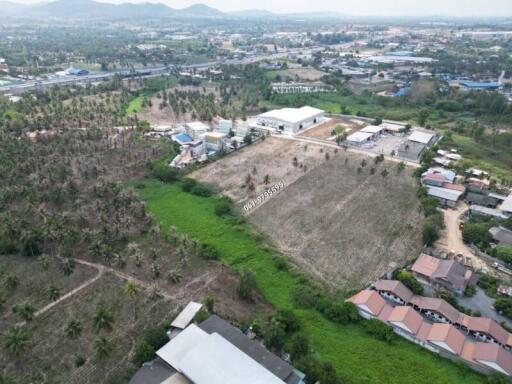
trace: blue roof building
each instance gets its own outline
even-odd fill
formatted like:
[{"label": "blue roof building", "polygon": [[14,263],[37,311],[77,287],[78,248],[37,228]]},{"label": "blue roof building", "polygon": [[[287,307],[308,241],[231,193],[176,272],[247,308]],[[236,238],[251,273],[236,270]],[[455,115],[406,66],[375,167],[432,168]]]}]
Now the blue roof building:
[{"label": "blue roof building", "polygon": [[481,82],[467,81],[463,81],[459,84],[466,88],[472,90],[496,90],[500,88],[501,84],[498,82]]}]

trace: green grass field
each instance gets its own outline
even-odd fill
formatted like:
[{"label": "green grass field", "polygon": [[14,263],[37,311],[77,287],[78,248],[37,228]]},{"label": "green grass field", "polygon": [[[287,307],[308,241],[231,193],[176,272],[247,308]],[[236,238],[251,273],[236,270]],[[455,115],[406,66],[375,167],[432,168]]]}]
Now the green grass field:
[{"label": "green grass field", "polygon": [[486,380],[480,375],[462,370],[452,363],[426,351],[418,346],[401,339],[391,345],[369,336],[359,324],[342,326],[329,321],[316,311],[295,308],[291,298],[292,292],[299,282],[299,278],[290,272],[278,270],[273,259],[273,251],[264,245],[264,240],[248,226],[234,224],[232,220],[221,218],[214,213],[215,199],[198,197],[182,191],[179,185],[171,185],[152,180],[145,180],[131,185],[145,185],[137,190],[147,202],[149,210],[167,231],[174,224],[180,233],[185,233],[201,242],[210,244],[220,250],[222,261],[237,271],[247,267],[254,272],[260,290],[267,300],[278,309],[288,308],[293,310],[301,319],[313,349],[324,360],[332,362],[336,367],[340,377],[349,383],[466,383],[482,383]]},{"label": "green grass field", "polygon": [[138,113],[139,113],[143,112],[143,108],[142,104],[145,96],[139,96],[131,100],[126,109],[126,110],[125,114],[128,116],[132,116]]}]

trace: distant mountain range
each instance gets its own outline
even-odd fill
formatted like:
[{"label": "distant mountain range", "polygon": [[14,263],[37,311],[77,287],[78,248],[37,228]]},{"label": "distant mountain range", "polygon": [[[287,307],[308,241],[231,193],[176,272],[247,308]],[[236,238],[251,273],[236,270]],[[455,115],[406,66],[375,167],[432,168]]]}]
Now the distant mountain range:
[{"label": "distant mountain range", "polygon": [[[128,3],[114,4],[98,2],[93,0],[66,0],[46,1],[30,5],[26,5],[6,0],[0,0],[0,15],[5,16],[42,19],[86,20],[101,20],[137,18],[222,18],[226,19],[247,18],[294,18],[299,19],[342,18],[353,19],[355,17],[334,12],[324,12],[294,13],[280,14],[260,9],[254,9],[231,12],[224,12],[203,4],[195,4],[183,9],[175,9],[161,3]],[[421,19],[448,19],[450,18],[436,17],[421,17]]]},{"label": "distant mountain range", "polygon": [[37,3],[32,5],[26,5],[10,1],[0,0],[0,14],[7,16],[12,16],[28,18],[41,18],[74,19],[88,20],[93,19],[116,19],[140,17],[151,18],[181,17],[186,18],[247,18],[270,17],[279,17],[283,16],[264,10],[248,10],[233,12],[223,12],[219,10],[203,4],[195,4],[183,9],[175,9],[161,3],[128,3],[114,4],[99,2],[92,0],[60,0]]}]

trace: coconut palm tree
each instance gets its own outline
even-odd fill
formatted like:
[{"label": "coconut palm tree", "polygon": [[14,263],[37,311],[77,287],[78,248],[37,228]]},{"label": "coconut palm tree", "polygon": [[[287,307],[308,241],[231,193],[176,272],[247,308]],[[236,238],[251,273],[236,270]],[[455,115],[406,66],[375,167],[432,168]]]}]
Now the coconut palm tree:
[{"label": "coconut palm tree", "polygon": [[104,305],[100,305],[97,309],[96,313],[93,319],[95,329],[98,331],[103,330],[101,329],[111,330],[114,319],[113,315],[110,309]]},{"label": "coconut palm tree", "polygon": [[133,314],[135,320],[137,318],[136,307],[137,298],[140,292],[140,287],[137,283],[132,281],[128,281],[125,285],[124,288],[124,292],[127,297],[133,302]]},{"label": "coconut palm tree", "polygon": [[48,296],[51,301],[56,301],[60,296],[60,289],[54,285],[53,284],[49,286],[48,291]]},{"label": "coconut palm tree", "polygon": [[83,326],[81,322],[78,320],[72,319],[68,324],[66,328],[66,334],[69,338],[76,339],[80,336],[83,330]]},{"label": "coconut palm tree", "polygon": [[6,351],[13,354],[13,355],[18,356],[22,354],[27,347],[29,343],[29,334],[20,327],[15,326],[10,329],[3,338],[4,340],[3,346]]},{"label": "coconut palm tree", "polygon": [[19,279],[15,274],[11,273],[10,273],[5,277],[4,284],[5,288],[12,291],[13,290],[15,290],[19,285]]},{"label": "coconut palm tree", "polygon": [[27,303],[24,304],[15,306],[13,309],[13,312],[20,316],[22,319],[28,322],[32,320],[33,320],[35,312],[36,312],[35,308],[31,305]]},{"label": "coconut palm tree", "polygon": [[110,339],[104,336],[97,336],[95,340],[94,348],[95,348],[97,358],[102,359],[107,358],[110,354],[111,353],[113,348],[112,347]]}]

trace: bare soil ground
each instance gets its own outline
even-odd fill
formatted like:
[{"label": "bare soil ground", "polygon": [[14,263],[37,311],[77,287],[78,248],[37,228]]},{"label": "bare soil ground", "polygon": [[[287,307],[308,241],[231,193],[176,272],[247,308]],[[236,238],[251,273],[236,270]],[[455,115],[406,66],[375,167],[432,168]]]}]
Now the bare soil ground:
[{"label": "bare soil ground", "polygon": [[[325,151],[333,154],[333,150],[326,151],[319,145],[292,142],[274,137],[267,137],[263,142],[246,147],[191,174],[192,177],[208,184],[213,184],[219,188],[221,192],[239,204],[262,193],[268,187],[264,183],[264,175],[269,175],[270,185],[282,181],[286,187],[320,164],[325,161]],[[249,173],[255,187],[255,191],[251,191],[245,186],[245,179]],[[294,166],[294,158],[297,158],[297,166]],[[253,172],[256,167],[256,173]]]},{"label": "bare soil ground", "polygon": [[301,66],[297,67],[293,67],[290,65],[288,69],[284,70],[276,71],[282,78],[290,77],[295,80],[301,81],[302,80],[313,81],[317,81],[327,74],[312,67],[303,67]]},{"label": "bare soil ground", "polygon": [[[359,174],[357,170],[363,157],[350,153],[338,153],[335,157],[316,168],[251,213],[250,219],[259,229],[268,234],[283,252],[291,255],[305,270],[338,287],[347,288],[357,288],[367,285],[385,272],[390,262],[404,263],[418,255],[421,250],[421,218],[416,197],[416,185],[409,169],[398,174],[396,164],[387,162],[378,166],[374,175],[370,175],[370,164]],[[380,174],[385,167],[390,174],[385,178]]]},{"label": "bare soil ground", "polygon": [[[335,286],[343,288],[356,288],[366,285],[383,274],[391,261],[402,263],[417,256],[421,250],[421,217],[416,196],[416,185],[410,168],[398,174],[396,163],[386,162],[376,166],[375,174],[370,175],[370,168],[374,167],[373,160],[358,154],[325,147],[321,153],[319,146],[310,143],[304,151],[305,143],[271,137],[262,142],[248,147],[208,166],[192,174],[195,179],[215,185],[225,194],[241,205],[252,195],[242,187],[246,174],[251,172],[252,166],[257,166],[256,183],[256,194],[265,189],[262,180],[264,174],[271,174],[271,181],[284,180],[285,188],[249,213],[249,219],[264,233],[269,236],[284,254],[291,255],[305,271]],[[309,164],[306,172],[291,164],[294,157],[298,158],[300,163]],[[364,158],[369,163],[360,174],[357,170]],[[390,174],[385,178],[380,174],[385,167]],[[330,153],[330,159],[326,161],[325,152]]]},{"label": "bare soil ground", "polygon": [[344,117],[335,117],[323,124],[305,131],[300,136],[304,137],[308,137],[322,139],[326,140],[332,136],[332,132],[334,128],[338,125],[344,126],[346,133],[351,134],[359,130],[369,124],[362,121],[358,125],[357,120]]}]

